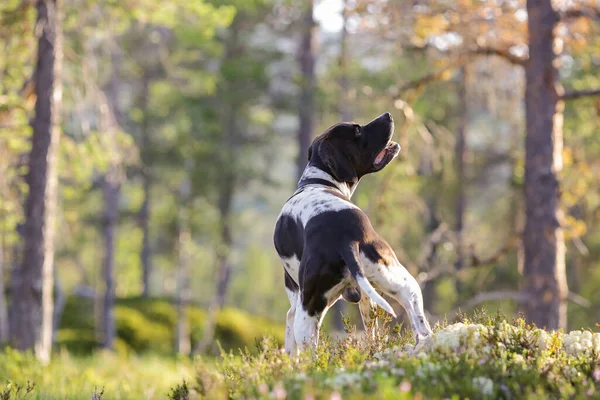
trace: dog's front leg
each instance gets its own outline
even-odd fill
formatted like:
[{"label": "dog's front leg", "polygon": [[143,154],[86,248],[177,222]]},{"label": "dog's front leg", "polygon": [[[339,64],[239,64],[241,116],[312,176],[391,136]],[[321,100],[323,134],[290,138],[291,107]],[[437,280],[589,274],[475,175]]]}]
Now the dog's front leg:
[{"label": "dog's front leg", "polygon": [[301,301],[297,301],[296,306],[294,322],[294,335],[296,344],[302,351],[307,345],[312,346],[313,349],[317,347],[318,343],[319,328],[321,319],[319,315],[310,316],[306,310],[304,309]]}]

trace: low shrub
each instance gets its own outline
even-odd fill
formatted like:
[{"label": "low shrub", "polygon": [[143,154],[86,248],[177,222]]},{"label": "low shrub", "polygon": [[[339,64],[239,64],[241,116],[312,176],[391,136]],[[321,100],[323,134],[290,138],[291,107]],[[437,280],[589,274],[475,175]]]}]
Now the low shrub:
[{"label": "low shrub", "polygon": [[[133,352],[137,353],[152,352],[165,355],[172,354],[177,314],[174,305],[167,299],[126,298],[117,300],[115,307],[115,321],[117,337],[115,347],[118,352],[125,353]],[[283,343],[284,327],[261,317],[253,316],[237,309],[227,308],[221,311],[217,318],[216,339],[224,350],[228,350],[248,347],[254,349],[255,341],[266,335],[274,336],[278,343]],[[57,347],[65,349],[75,354],[83,355],[90,354],[99,347],[98,336],[95,330],[93,302],[89,299],[69,298],[66,303],[61,322],[56,338]],[[193,306],[188,308],[187,314],[190,327],[192,346],[202,339],[204,325],[205,311],[197,307]],[[213,350],[218,354],[218,349],[216,345]]]},{"label": "low shrub", "polygon": [[471,318],[462,317],[458,324],[436,326],[434,335],[416,344],[412,340],[411,335],[384,327],[377,339],[365,338],[347,327],[348,336],[337,343],[324,338],[315,352],[307,351],[294,358],[288,357],[276,343],[267,339],[260,343],[258,352],[224,353],[221,361],[216,366],[199,364],[194,392],[206,398],[323,399],[364,399],[461,398],[482,399],[513,398],[543,399],[552,398],[600,398],[600,334],[587,331],[576,331],[566,334],[541,330],[519,318],[509,322],[500,315],[491,316],[482,311]]}]

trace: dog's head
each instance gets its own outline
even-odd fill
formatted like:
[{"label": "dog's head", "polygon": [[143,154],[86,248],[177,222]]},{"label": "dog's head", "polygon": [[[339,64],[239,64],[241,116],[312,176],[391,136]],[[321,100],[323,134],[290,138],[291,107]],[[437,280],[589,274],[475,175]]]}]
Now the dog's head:
[{"label": "dog's head", "polygon": [[317,167],[329,173],[340,182],[356,183],[363,175],[379,171],[398,155],[400,148],[399,144],[391,141],[394,130],[394,124],[392,116],[386,112],[364,126],[352,123],[341,123],[333,126],[315,139],[309,149],[308,159],[310,165]]}]

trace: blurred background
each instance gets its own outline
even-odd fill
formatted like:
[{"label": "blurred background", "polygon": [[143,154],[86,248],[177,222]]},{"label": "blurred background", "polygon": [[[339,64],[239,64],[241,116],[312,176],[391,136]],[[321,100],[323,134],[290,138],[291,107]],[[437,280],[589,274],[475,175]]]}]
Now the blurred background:
[{"label": "blurred background", "polygon": [[[277,213],[294,190],[307,160],[307,148],[313,138],[338,121],[367,122],[388,110],[396,120],[395,139],[403,145],[400,157],[380,173],[364,178],[353,198],[421,284],[431,322],[484,306],[511,316],[523,311],[528,319],[548,328],[592,327],[600,318],[600,96],[600,12],[595,1],[454,0],[440,1],[330,0],[175,0],[171,1],[3,0],[0,11],[0,342],[48,359],[51,347],[83,355],[103,347],[121,352],[173,354],[216,353],[218,340],[225,350],[254,345],[255,338],[268,333],[281,340],[288,304],[282,270],[271,240]],[[356,305],[338,305],[328,314],[324,327],[329,333],[341,330],[340,310],[360,326]]]}]

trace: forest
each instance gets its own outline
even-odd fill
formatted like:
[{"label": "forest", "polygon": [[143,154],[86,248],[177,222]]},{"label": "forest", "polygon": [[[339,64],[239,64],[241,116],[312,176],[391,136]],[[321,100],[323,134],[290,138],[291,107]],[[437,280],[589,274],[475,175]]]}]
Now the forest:
[{"label": "forest", "polygon": [[[284,271],[273,245],[273,228],[283,205],[292,194],[305,167],[311,140],[341,120],[364,124],[386,111],[392,114],[401,155],[382,172],[364,177],[352,198],[421,286],[429,322],[440,328],[483,313],[492,327],[496,313],[548,331],[598,330],[600,314],[600,4],[593,0],[170,0],[3,0],[0,4],[0,378],[0,400],[34,393],[35,398],[166,398],[190,398],[184,378],[211,392],[203,368],[247,347],[252,354],[282,347],[288,302],[284,285]],[[357,306],[339,301],[327,315],[322,331],[340,340],[362,327]],[[252,381],[247,392],[228,391],[232,398],[281,397],[277,377]],[[252,375],[232,360],[221,377]],[[396,329],[410,336],[410,326],[399,306]],[[590,381],[600,381],[600,364],[595,359],[587,371]],[[398,390],[409,393],[419,385],[401,379]],[[397,342],[361,349],[372,355]],[[331,361],[343,351],[331,344]],[[268,335],[274,343],[258,345]],[[458,388],[459,397],[474,397]]]}]

